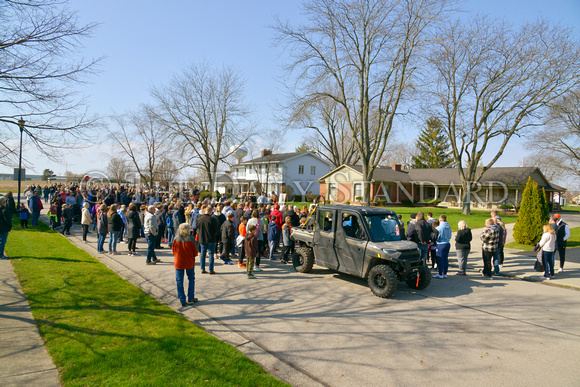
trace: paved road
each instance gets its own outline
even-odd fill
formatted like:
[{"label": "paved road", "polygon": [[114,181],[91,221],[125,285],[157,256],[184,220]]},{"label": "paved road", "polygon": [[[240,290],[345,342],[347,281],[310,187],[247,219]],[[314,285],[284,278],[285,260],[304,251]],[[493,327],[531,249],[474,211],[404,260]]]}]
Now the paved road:
[{"label": "paved road", "polygon": [[[201,301],[197,307],[182,308],[176,298],[172,259],[167,248],[158,254],[164,262],[155,266],[146,266],[144,257],[96,255],[95,233],[90,234],[90,243],[86,245],[79,241],[80,230],[77,225],[71,241],[98,257],[121,275],[221,339],[230,343],[259,363],[270,373],[294,385],[371,386],[398,385],[532,385],[548,383],[565,386],[580,385],[580,374],[577,369],[580,352],[580,291],[503,277],[487,281],[476,275],[481,259],[471,259],[468,277],[451,276],[446,280],[433,280],[432,285],[424,291],[413,291],[401,283],[394,299],[380,299],[372,295],[364,281],[316,267],[310,274],[296,273],[291,266],[267,261],[255,280],[249,280],[237,266],[216,265],[216,276],[196,274],[196,295]],[[580,277],[580,262],[576,261],[565,274],[576,280]],[[521,262],[510,256],[514,271]],[[126,251],[126,245],[120,245],[119,251]],[[141,252],[146,246],[139,241]]]}]

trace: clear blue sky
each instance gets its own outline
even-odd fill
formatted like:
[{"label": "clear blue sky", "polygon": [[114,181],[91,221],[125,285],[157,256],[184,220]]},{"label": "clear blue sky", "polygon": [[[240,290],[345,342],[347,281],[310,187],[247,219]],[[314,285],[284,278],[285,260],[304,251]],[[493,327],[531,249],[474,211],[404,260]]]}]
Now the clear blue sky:
[{"label": "clear blue sky", "polygon": [[[88,95],[93,112],[104,115],[135,110],[140,103],[150,102],[148,91],[151,85],[162,85],[170,75],[191,62],[208,60],[217,65],[231,65],[238,69],[246,82],[246,95],[258,118],[260,127],[266,128],[278,125],[273,117],[277,100],[283,99],[279,79],[283,74],[281,66],[284,62],[280,49],[273,46],[273,31],[269,28],[275,14],[296,24],[302,20],[298,1],[253,0],[199,1],[102,0],[98,1],[72,0],[69,7],[78,11],[82,22],[100,22],[93,38],[85,42],[85,55],[89,57],[105,56],[100,73],[83,91]],[[580,0],[467,0],[463,6],[467,10],[505,19],[516,24],[541,17],[573,27],[578,37],[580,29]],[[77,154],[66,155],[62,163],[47,162],[27,152],[36,165],[28,170],[28,174],[41,173],[44,168],[50,168],[60,175],[67,169],[76,173],[105,169],[111,149],[107,144],[98,144]],[[525,153],[516,141],[495,166],[518,166]],[[293,133],[286,137],[289,152],[300,142],[301,134]],[[417,128],[410,128],[411,132],[417,133]]]}]

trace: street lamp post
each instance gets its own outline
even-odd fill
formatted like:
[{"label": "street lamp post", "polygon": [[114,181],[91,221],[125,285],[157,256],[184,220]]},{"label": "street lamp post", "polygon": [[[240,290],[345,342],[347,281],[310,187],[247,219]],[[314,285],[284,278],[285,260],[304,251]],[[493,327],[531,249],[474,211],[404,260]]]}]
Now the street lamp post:
[{"label": "street lamp post", "polygon": [[20,144],[19,159],[18,180],[18,198],[17,205],[19,209],[20,203],[21,188],[22,172],[22,150],[23,134],[25,122],[22,118],[18,121],[18,123],[20,130]]}]

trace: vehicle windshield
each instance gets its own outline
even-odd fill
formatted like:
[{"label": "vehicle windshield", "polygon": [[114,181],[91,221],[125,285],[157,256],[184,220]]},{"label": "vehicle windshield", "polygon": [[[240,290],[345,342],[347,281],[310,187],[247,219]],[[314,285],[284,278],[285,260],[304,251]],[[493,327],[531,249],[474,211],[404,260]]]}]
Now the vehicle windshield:
[{"label": "vehicle windshield", "polygon": [[372,215],[366,215],[365,218],[369,227],[371,240],[375,242],[396,241],[401,240],[399,229],[399,223],[396,215],[382,214],[376,214]]}]

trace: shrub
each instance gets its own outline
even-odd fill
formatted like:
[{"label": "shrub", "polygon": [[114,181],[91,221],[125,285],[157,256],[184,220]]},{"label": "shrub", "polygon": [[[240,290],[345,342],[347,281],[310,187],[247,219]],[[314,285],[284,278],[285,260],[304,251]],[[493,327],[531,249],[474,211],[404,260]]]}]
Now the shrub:
[{"label": "shrub", "polygon": [[549,223],[550,213],[549,205],[548,205],[544,188],[543,187],[541,192],[539,192],[540,202],[541,218],[542,224],[544,224]]},{"label": "shrub", "polygon": [[542,233],[542,226],[544,223],[542,217],[541,199],[537,184],[530,177],[523,192],[519,215],[514,227],[514,238],[517,243],[531,245],[535,244],[540,240]]},{"label": "shrub", "polygon": [[401,199],[401,203],[406,206],[410,206],[414,204],[415,202],[415,200],[407,199],[403,199],[402,201]]},{"label": "shrub", "polygon": [[362,196],[358,196],[354,198],[356,199],[355,200],[359,202],[363,201],[362,200]]},{"label": "shrub", "polygon": [[346,205],[350,205],[352,203],[350,201],[346,201],[345,203]]},{"label": "shrub", "polygon": [[504,204],[506,205],[502,205],[501,204],[500,209],[505,210],[509,210],[513,209],[513,206],[508,204]]}]

